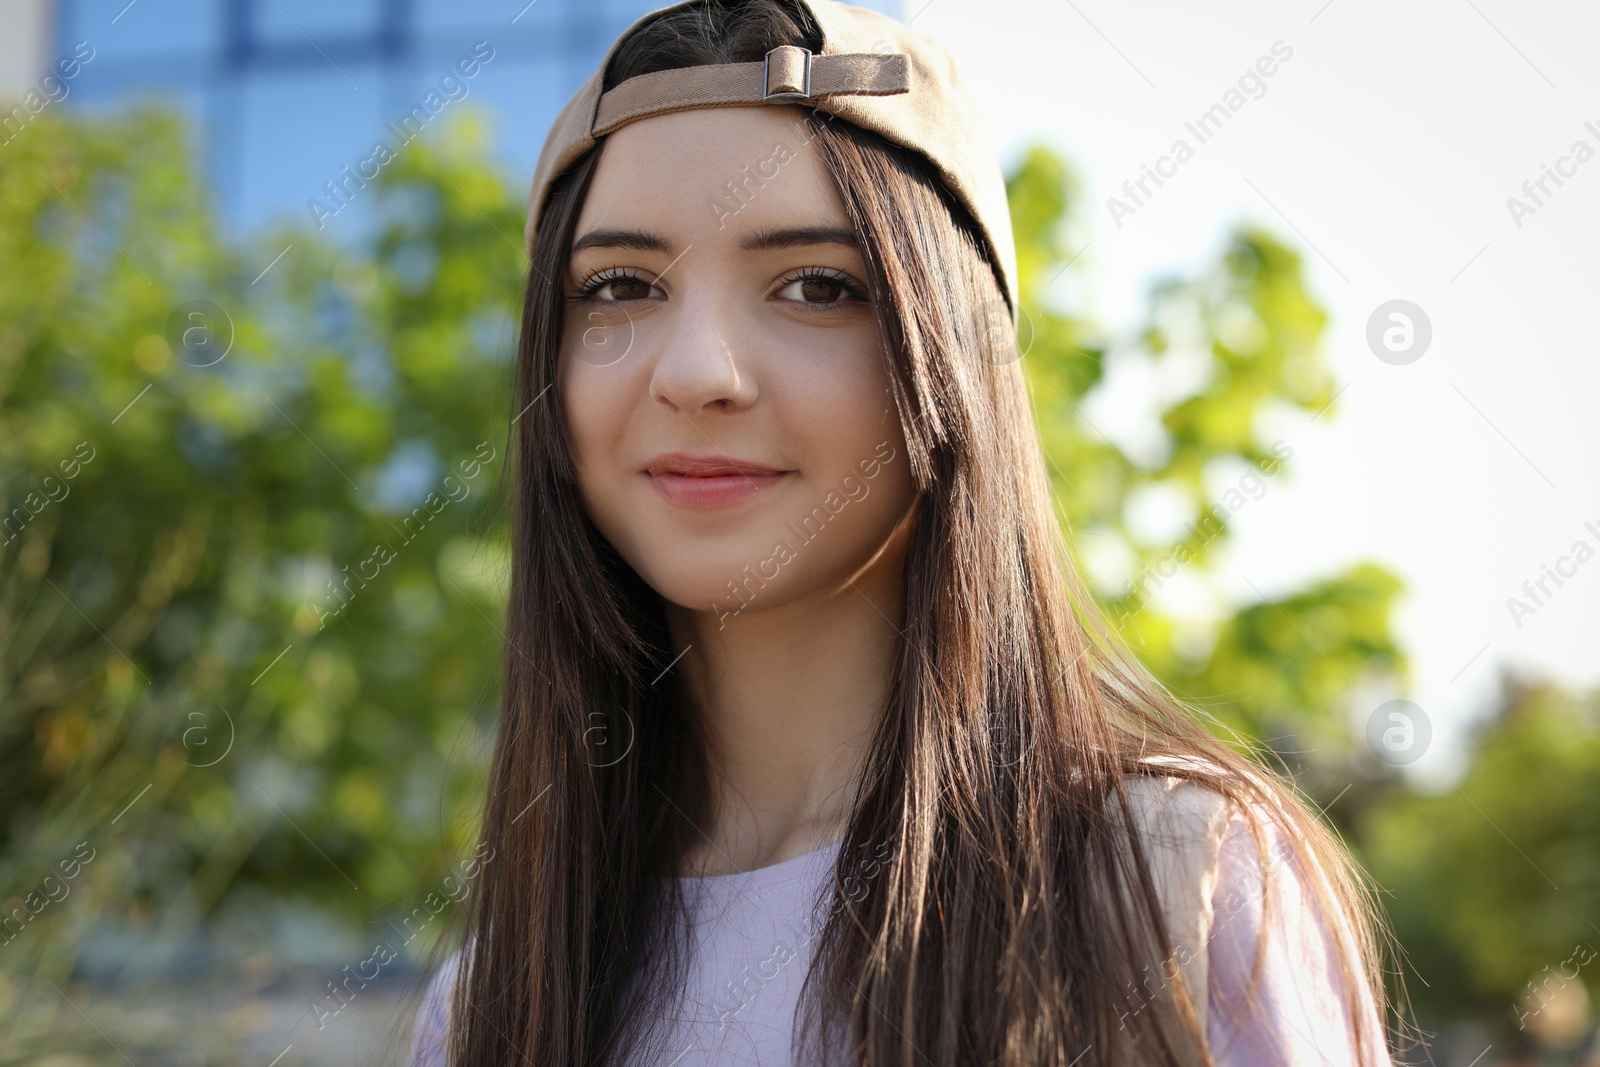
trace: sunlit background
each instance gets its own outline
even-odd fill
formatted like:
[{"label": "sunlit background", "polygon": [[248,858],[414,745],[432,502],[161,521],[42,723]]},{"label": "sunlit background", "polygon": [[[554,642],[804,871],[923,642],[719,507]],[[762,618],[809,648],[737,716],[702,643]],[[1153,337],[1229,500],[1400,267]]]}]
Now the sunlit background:
[{"label": "sunlit background", "polygon": [[[621,30],[657,4],[588,0],[143,0],[84,3],[7,0],[0,21],[0,782],[0,1063],[403,1063],[415,988],[471,837],[497,692],[505,575],[500,487],[526,190],[550,121]],[[1404,1063],[1600,1065],[1593,996],[1600,993],[1600,485],[1594,422],[1600,197],[1600,11],[1575,6],[1320,0],[1288,5],[911,0],[869,4],[947,42],[991,118],[1008,176],[1024,286],[1023,356],[1069,539],[1113,620],[1162,680],[1295,779],[1373,872],[1398,935],[1416,1032]],[[396,954],[369,982],[343,983],[381,944]]]}]

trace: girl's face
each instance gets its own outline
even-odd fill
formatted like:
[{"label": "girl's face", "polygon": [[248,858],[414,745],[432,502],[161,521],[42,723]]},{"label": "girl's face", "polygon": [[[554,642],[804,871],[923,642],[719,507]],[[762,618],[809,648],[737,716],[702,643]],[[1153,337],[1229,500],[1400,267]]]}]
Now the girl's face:
[{"label": "girl's face", "polygon": [[728,622],[738,615],[842,591],[876,557],[907,515],[915,492],[852,229],[799,107],[769,105],[686,110],[633,122],[608,137],[581,212],[563,286],[568,294],[558,372],[559,396],[571,428],[583,501],[597,527],[636,571],[668,601]]}]

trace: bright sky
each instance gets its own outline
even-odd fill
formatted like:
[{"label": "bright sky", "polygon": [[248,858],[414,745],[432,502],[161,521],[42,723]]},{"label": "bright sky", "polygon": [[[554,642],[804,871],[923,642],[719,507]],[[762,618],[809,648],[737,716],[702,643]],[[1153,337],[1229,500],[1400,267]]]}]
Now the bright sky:
[{"label": "bright sky", "polygon": [[[1407,693],[1432,721],[1436,742],[1413,770],[1436,783],[1456,769],[1462,730],[1488,704],[1499,665],[1533,669],[1575,686],[1600,683],[1600,554],[1600,503],[1600,372],[1595,335],[1600,299],[1600,75],[1591,48],[1600,35],[1600,9],[1570,4],[1467,0],[1396,5],[1363,0],[1118,4],[1102,0],[907,0],[904,18],[950,44],[990,114],[1008,169],[1028,143],[1042,140],[1064,155],[1086,183],[1089,291],[1067,295],[1102,324],[1125,329],[1137,322],[1152,278],[1213,263],[1237,220],[1258,220],[1305,255],[1311,289],[1332,314],[1325,345],[1343,391],[1330,414],[1273,427],[1295,450],[1288,475],[1238,513],[1226,585],[1239,602],[1280,594],[1364,557],[1384,563],[1408,582],[1397,625],[1414,671]],[[1410,300],[1431,321],[1432,343],[1403,366],[1379,360],[1367,343],[1367,320],[1382,303]],[[1116,225],[1105,201],[1183,137],[1196,150],[1143,206]],[[1204,145],[1185,128],[1278,45],[1273,73]],[[1548,568],[1569,572],[1534,603],[1521,589]],[[1538,205],[1521,190],[1548,168],[1566,171],[1561,187],[1547,178]],[[1515,195],[1537,209],[1514,220],[1506,200]],[[1516,595],[1536,610],[1514,619],[1506,601]]]}]

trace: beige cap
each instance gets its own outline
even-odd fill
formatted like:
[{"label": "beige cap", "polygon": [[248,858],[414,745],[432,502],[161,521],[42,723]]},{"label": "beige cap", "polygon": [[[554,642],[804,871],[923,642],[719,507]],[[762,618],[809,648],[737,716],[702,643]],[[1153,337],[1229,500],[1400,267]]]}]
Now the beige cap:
[{"label": "beige cap", "polygon": [[551,182],[594,145],[596,137],[651,115],[691,108],[799,103],[834,115],[925,156],[980,228],[1015,324],[1017,319],[1016,254],[1003,175],[988,124],[959,76],[950,52],[940,43],[883,14],[831,0],[795,0],[822,28],[822,50],[817,53],[789,44],[773,49],[762,62],[705,65],[659,71],[631,78],[602,95],[603,75],[624,39],[663,13],[698,5],[704,0],[686,0],[643,16],[614,41],[599,66],[562,108],[545,142],[533,177],[525,235],[529,255]]}]

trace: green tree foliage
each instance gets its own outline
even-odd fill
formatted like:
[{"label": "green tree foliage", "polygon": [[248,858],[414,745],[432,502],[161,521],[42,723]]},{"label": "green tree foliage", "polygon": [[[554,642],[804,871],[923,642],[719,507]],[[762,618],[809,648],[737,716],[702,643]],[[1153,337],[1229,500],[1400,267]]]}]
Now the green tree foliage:
[{"label": "green tree foliage", "polygon": [[[1023,293],[1019,340],[1069,545],[1112,542],[1128,562],[1129,580],[1096,590],[1123,634],[1168,687],[1215,717],[1218,729],[1248,746],[1292,736],[1284,755],[1345,738],[1349,696],[1356,685],[1374,676],[1403,675],[1404,663],[1388,625],[1399,580],[1373,563],[1353,566],[1284,597],[1246,605],[1198,635],[1164,612],[1156,594],[1180,569],[1205,579],[1229,536],[1228,517],[1286,473],[1293,443],[1265,441],[1263,423],[1267,415],[1295,410],[1313,419],[1332,409],[1335,391],[1319,342],[1327,318],[1305,287],[1298,255],[1252,225],[1232,233],[1220,262],[1197,278],[1168,278],[1154,288],[1145,321],[1121,344],[1083,320],[1053,309],[1050,294],[1061,274],[1072,280],[1086,272],[1088,258],[1068,247],[1077,187],[1062,162],[1044,148],[1031,150],[1008,181]],[[1156,446],[1135,460],[1103,433],[1086,412],[1114,360],[1145,360],[1165,379],[1192,383],[1182,394],[1156,398],[1148,415]],[[1192,518],[1178,536],[1152,542],[1129,524],[1129,502],[1139,493],[1166,493],[1188,501]],[[1215,499],[1208,498],[1208,473],[1234,483]]]},{"label": "green tree foliage", "polygon": [[0,560],[0,830],[8,913],[80,841],[99,851],[73,882],[80,899],[53,905],[6,944],[1,963],[64,973],[80,928],[97,919],[132,924],[165,948],[140,953],[149,966],[207,919],[263,928],[282,910],[315,908],[361,917],[405,911],[437,884],[469,840],[497,679],[505,558],[491,502],[504,464],[506,369],[524,259],[516,242],[523,204],[484,163],[484,147],[466,127],[448,149],[411,145],[372,194],[383,223],[372,256],[355,257],[304,232],[271,233],[242,251],[220,243],[175,120],[150,110],[109,120],[40,118],[5,149],[0,194],[0,471],[7,539]]},{"label": "green tree foliage", "polygon": [[1471,765],[1460,781],[1435,795],[1395,790],[1366,812],[1357,831],[1370,870],[1392,896],[1389,911],[1420,982],[1410,983],[1419,1013],[1437,1021],[1473,1015],[1492,1021],[1501,1032],[1523,1029],[1518,1020],[1552,999],[1564,982],[1582,983],[1600,1005],[1600,692],[1580,696],[1513,676],[1506,679],[1503,695],[1474,738]]}]

